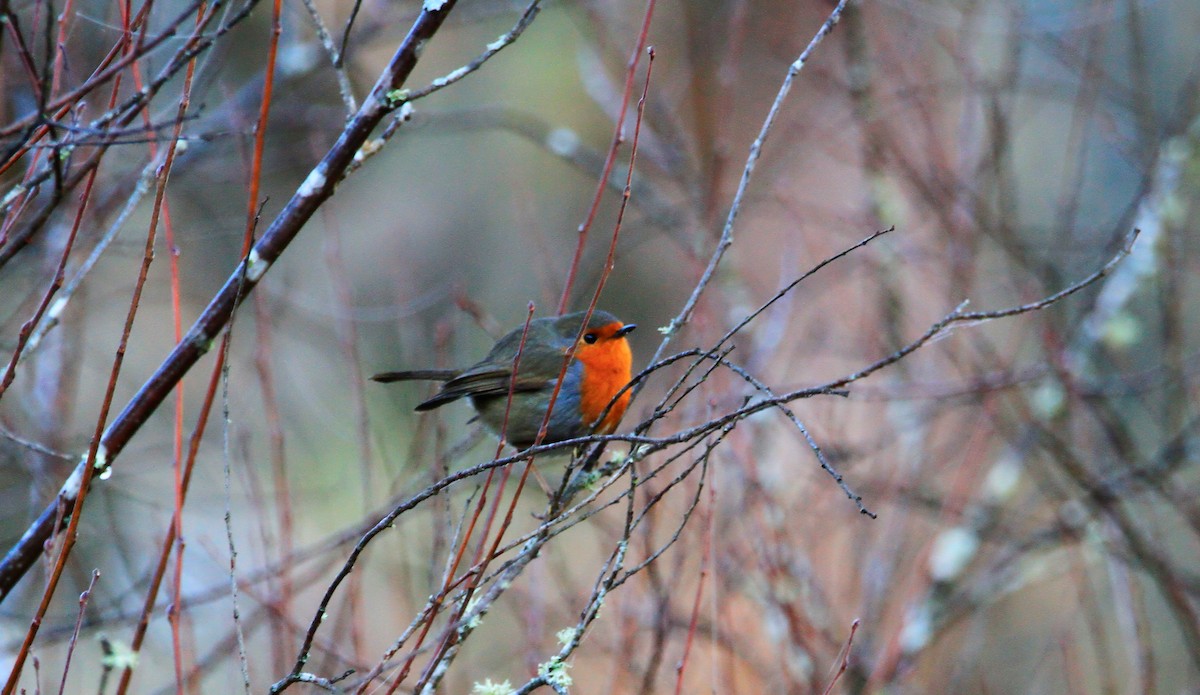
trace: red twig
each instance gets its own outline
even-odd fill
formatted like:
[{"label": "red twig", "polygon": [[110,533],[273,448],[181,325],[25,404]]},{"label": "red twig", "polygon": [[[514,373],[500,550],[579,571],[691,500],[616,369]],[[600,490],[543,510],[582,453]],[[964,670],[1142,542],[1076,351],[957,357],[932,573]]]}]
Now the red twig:
[{"label": "red twig", "polygon": [[821,695],[830,695],[835,685],[848,668],[853,641],[856,632],[860,621],[856,619],[851,623],[850,632],[846,643],[842,650],[840,663],[829,684]]},{"label": "red twig", "polygon": [[62,678],[60,684],[59,695],[65,693],[66,683],[71,661],[83,620],[87,604],[100,574],[99,570],[93,569],[88,588],[79,596],[79,607],[75,624],[68,645],[63,667]]},{"label": "red twig", "polygon": [[[275,391],[269,367],[270,322],[260,321],[261,339],[255,352],[255,363],[261,386],[270,443],[271,461],[273,471],[276,511],[279,517],[279,552],[284,555],[290,554],[293,547],[293,518],[290,487],[287,476],[286,456]],[[254,130],[254,141],[250,165],[244,235],[243,254],[249,253],[262,206],[260,196],[265,140],[273,94],[279,40],[282,32],[281,17],[281,0],[272,0],[271,27],[260,107]],[[283,615],[289,614],[293,593],[291,571],[286,567],[279,575],[277,606]],[[271,640],[279,668],[285,668],[283,640]],[[256,310],[261,318],[264,312],[261,297],[256,297]]]},{"label": "red twig", "polygon": [[54,277],[41,302],[31,318],[21,326],[17,339],[17,343],[4,374],[0,379],[0,398],[15,379],[16,368],[33,330],[41,321],[50,305],[53,298],[63,286],[66,265],[91,198],[97,170],[93,169],[88,175],[71,228],[64,245]]},{"label": "red twig", "polygon": [[42,97],[40,83],[32,54],[21,30],[19,16],[10,11],[10,7],[6,3],[3,14],[4,24],[12,38],[16,48],[16,53],[24,70],[34,97],[40,101]]},{"label": "red twig", "polygon": [[[420,633],[399,673],[388,689],[388,694],[393,693],[407,676],[420,648],[432,627],[432,621],[440,611],[442,602],[452,589],[475,572],[470,572],[463,577],[454,578],[464,556],[470,540],[473,536],[475,526],[482,514],[495,473],[495,467],[488,470],[487,476],[481,488],[481,493],[456,549],[454,557],[444,576],[441,592],[430,600]],[[521,357],[525,349],[529,326],[534,314],[534,306],[531,302],[527,308],[527,315],[514,361],[505,411],[501,424],[501,432],[506,432]],[[357,692],[363,693],[376,676],[381,672],[392,653],[388,653],[364,680]],[[441,637],[442,641],[430,666],[422,675],[422,681],[426,678],[432,666],[450,645],[451,632]],[[495,515],[495,505],[485,525],[484,537],[479,544],[475,559],[476,564]],[[506,466],[496,495],[498,504],[511,468]],[[499,459],[505,445],[503,440],[498,443],[494,459]],[[462,615],[461,608],[451,622],[456,622]]]},{"label": "red twig", "polygon": [[[484,527],[471,570],[466,576],[470,581],[463,599],[450,620],[451,627],[460,621],[465,612],[471,596],[478,584],[503,532],[502,528],[487,555],[482,554],[493,524],[508,480],[513,466],[504,466],[495,494],[495,498]],[[527,315],[513,365],[504,414],[501,424],[501,433],[506,433],[522,354],[525,350],[529,327],[535,308],[532,302],[527,305]],[[467,530],[463,535],[454,563],[447,575],[443,590],[448,591],[450,577],[454,576],[484,505],[495,472],[494,468],[488,472],[476,510]],[[418,693],[433,674],[437,664],[453,644],[455,632],[452,628],[447,631],[433,657],[413,689]],[[436,612],[432,612],[421,636],[413,647],[400,676],[393,682],[388,691],[388,695],[394,693],[410,667],[431,624]],[[513,498],[513,505],[519,497],[528,473],[527,464]],[[498,443],[494,458],[500,458],[505,444],[503,440]],[[482,568],[476,571],[477,566]]]},{"label": "red twig", "polygon": [[726,252],[733,242],[733,229],[766,139],[772,128],[795,79],[817,47],[838,22],[849,0],[840,0],[805,48],[789,68],[755,140],[751,146],[718,243],[691,295],[664,332],[664,337],[650,362],[656,362],[661,358],[676,331],[688,322],[704,291],[713,278]]},{"label": "red twig", "polygon": [[[173,517],[163,541],[157,565],[146,592],[146,598],[129,648],[135,654],[140,651],[161,583],[164,577],[169,557],[176,540],[176,535],[179,529]],[[207,391],[199,412],[198,419],[189,442],[188,453],[181,483],[181,492],[185,498],[190,484],[191,476],[199,449],[215,399],[223,367],[225,350],[220,350],[212,370]],[[123,671],[116,695],[124,695],[128,688],[133,671],[128,665]]]},{"label": "red twig", "polygon": [[598,212],[603,193],[608,183],[620,144],[624,141],[624,124],[630,99],[633,93],[636,68],[645,49],[656,0],[648,0],[641,29],[635,47],[630,56],[627,66],[625,86],[613,136],[591,205],[585,220],[578,228],[578,238],[575,253],[564,286],[558,309],[559,314],[565,313],[576,277],[588,234]]},{"label": "red twig", "polygon": [[696,589],[683,653],[677,668],[677,676],[675,690],[675,695],[680,695],[683,691],[683,678],[686,668],[697,629],[702,595],[704,587],[710,568],[713,539],[714,512],[716,508],[715,491],[716,485],[708,485],[710,509],[706,515],[705,540],[698,583]]},{"label": "red twig", "polygon": [[[25,661],[65,567],[66,560],[76,541],[81,513],[95,470],[108,464],[108,452],[103,450],[102,439],[135,317],[140,304],[140,299],[153,259],[157,225],[168,173],[174,160],[175,145],[173,140],[158,178],[158,185],[141,266],[123,329],[110,372],[110,376],[89,449],[81,467],[76,469],[64,487],[65,491],[75,493],[68,524],[61,548],[55,560],[42,597],[3,691],[4,695],[14,692]],[[61,492],[60,499],[66,498]]]},{"label": "red twig", "polygon": [[[181,543],[182,536],[182,509],[184,504],[183,461],[184,401],[183,383],[181,379],[174,390],[175,397],[172,444],[173,452],[174,538]],[[155,205],[161,205],[161,215],[168,258],[169,281],[175,344],[182,340],[183,332],[180,296],[179,254],[171,218],[169,201],[165,197]],[[168,617],[171,628],[173,654],[177,687],[183,688],[182,644],[177,612],[180,608],[183,567],[183,549],[181,544],[175,552],[175,569],[172,584],[172,610]],[[191,89],[195,71],[195,59],[187,64],[170,149],[172,154],[182,132],[183,121],[190,103]],[[143,90],[145,86],[140,63],[134,62],[131,66],[132,79],[137,90]],[[206,2],[202,0],[196,8],[194,31],[199,31],[205,20]],[[142,119],[147,128],[153,127],[149,109],[140,108]],[[158,146],[154,140],[149,140],[148,147],[152,159],[157,157]],[[126,3],[123,8],[123,17],[129,17],[130,9]],[[144,29],[139,38],[144,38]]]},{"label": "red twig", "polygon": [[[119,79],[125,69],[168,40],[177,40],[178,27],[195,9],[201,2],[195,2],[191,7],[183,10],[150,38],[146,39],[144,33],[140,34],[138,44],[126,51],[125,56],[115,62],[110,61],[116,56],[110,52],[107,64],[103,63],[87,80],[74,89],[48,103],[46,111],[58,111],[72,106],[87,93],[113,79]],[[0,129],[0,137],[12,136],[36,122],[38,115],[34,114],[9,123]],[[130,27],[134,30],[145,29],[144,21],[154,3],[146,3]],[[209,47],[218,36],[212,35],[199,38],[198,46]],[[134,97],[133,103],[146,104],[150,95]],[[198,37],[189,37],[189,43],[197,41]],[[190,60],[193,56],[184,56],[184,60]]]}]

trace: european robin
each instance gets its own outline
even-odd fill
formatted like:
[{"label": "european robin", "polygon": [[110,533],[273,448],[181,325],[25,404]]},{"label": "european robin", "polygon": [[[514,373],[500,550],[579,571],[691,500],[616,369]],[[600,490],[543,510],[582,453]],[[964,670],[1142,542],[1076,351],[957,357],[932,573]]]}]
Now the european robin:
[{"label": "european robin", "polygon": [[[498,340],[484,359],[465,370],[417,370],[379,373],[370,378],[375,381],[435,380],[444,382],[437,394],[417,405],[416,411],[427,411],[468,396],[481,420],[491,429],[520,450],[532,446],[541,427],[568,349],[576,345],[553,408],[542,443],[550,443],[592,434],[608,434],[614,431],[629,404],[630,392],[626,391],[614,402],[618,392],[630,382],[632,357],[626,336],[636,328],[636,324],[625,324],[607,312],[594,310],[585,329],[581,330],[586,311],[530,321],[523,349],[521,343],[524,326],[517,327]],[[517,361],[515,382],[512,368]],[[508,406],[510,388],[513,396]]]}]

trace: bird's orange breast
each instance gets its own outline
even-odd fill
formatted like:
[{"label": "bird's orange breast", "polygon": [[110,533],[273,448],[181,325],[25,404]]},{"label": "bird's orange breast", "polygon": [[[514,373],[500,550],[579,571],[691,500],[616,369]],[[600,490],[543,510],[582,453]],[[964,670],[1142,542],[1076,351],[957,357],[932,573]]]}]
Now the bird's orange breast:
[{"label": "bird's orange breast", "polygon": [[[582,365],[580,410],[584,420],[589,425],[597,421],[619,390],[629,382],[631,377],[632,354],[627,340],[623,337],[603,339],[594,344],[580,344],[575,355]],[[631,393],[626,390],[599,423],[595,425],[594,431],[599,434],[609,434],[616,428],[628,405]]]}]

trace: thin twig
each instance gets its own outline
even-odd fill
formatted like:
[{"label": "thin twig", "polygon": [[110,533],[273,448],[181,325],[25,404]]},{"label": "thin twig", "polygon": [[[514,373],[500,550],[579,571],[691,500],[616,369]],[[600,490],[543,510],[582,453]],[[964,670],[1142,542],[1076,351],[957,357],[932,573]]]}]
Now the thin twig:
[{"label": "thin twig", "polygon": [[131,194],[122,208],[92,251],[59,293],[58,298],[30,337],[27,351],[32,352],[37,348],[46,335],[58,325],[65,310],[84,280],[104,253],[116,239],[130,216],[135,211],[150,188],[156,170],[161,162],[153,159],[143,169]]},{"label": "thin twig", "polygon": [[[331,36],[313,0],[303,0],[303,4],[312,20],[319,41],[329,57],[338,84],[339,92],[341,96],[348,116],[352,116],[359,108],[353,92],[353,88],[344,65],[343,56],[334,44]],[[267,78],[271,78],[271,72],[268,67]]]},{"label": "thin twig", "polygon": [[229,357],[234,321],[232,315],[225,329],[221,348],[223,353],[220,357],[221,366],[222,432],[223,485],[225,510],[223,517],[229,554],[229,578],[232,614],[239,661],[244,690],[248,695],[251,689],[248,660],[238,601],[238,583],[236,569],[238,555],[234,538],[232,515],[231,467],[232,455],[230,448],[230,433],[232,426],[228,393],[230,364]]},{"label": "thin twig", "polygon": [[656,4],[656,0],[648,0],[642,21],[641,30],[627,64],[625,84],[612,138],[600,178],[585,220],[579,226],[575,252],[564,283],[564,288],[559,302],[558,313],[565,313],[567,308],[589,231],[598,213],[602,197],[614,166],[618,149],[624,138],[624,124],[634,87],[636,70],[643,54],[646,50],[650,25]]},{"label": "thin twig", "polygon": [[32,451],[64,461],[75,461],[76,457],[72,455],[56,450],[37,442],[22,437],[0,426],[0,438],[4,438]]},{"label": "thin twig", "polygon": [[[154,572],[146,590],[146,596],[129,647],[131,654],[139,654],[155,605],[158,594],[179,529],[173,518],[167,528]],[[223,345],[217,356],[216,362],[211,373],[204,400],[199,410],[198,418],[191,437],[181,483],[181,492],[185,498],[190,485],[191,477],[199,449],[215,400],[217,390],[224,372],[224,360],[228,347]],[[125,695],[133,674],[132,663],[123,668],[116,695]],[[176,594],[173,609],[180,612],[187,608],[188,603]]]},{"label": "thin twig", "polygon": [[726,252],[733,242],[734,225],[767,137],[772,129],[795,79],[816,48],[838,22],[849,0],[840,0],[836,6],[801,54],[790,66],[756,138],[752,144],[720,238],[708,264],[690,295],[679,312],[663,330],[664,337],[650,361],[657,361],[680,328],[688,322],[702,294],[714,276]]},{"label": "thin twig", "polygon": [[495,55],[515,41],[535,19],[540,10],[541,0],[533,0],[526,8],[513,28],[488,45],[482,53],[470,62],[441,77],[434,79],[428,86],[415,90],[402,90],[397,96],[397,102],[400,106],[394,116],[378,137],[367,142],[359,151],[347,174],[352,173],[381,150],[383,145],[391,139],[403,124],[408,123],[413,117],[412,103],[459,81],[480,68]]},{"label": "thin twig", "polygon": [[854,637],[859,625],[859,620],[855,619],[851,624],[848,638],[842,650],[841,657],[838,669],[831,679],[829,684],[821,695],[830,695],[835,685],[848,668]]},{"label": "thin twig", "polygon": [[71,660],[77,641],[87,605],[100,574],[99,569],[93,569],[88,588],[79,596],[79,606],[72,634],[69,640],[62,670],[62,677],[59,690],[59,695],[63,695],[65,692],[67,677],[70,667]]}]

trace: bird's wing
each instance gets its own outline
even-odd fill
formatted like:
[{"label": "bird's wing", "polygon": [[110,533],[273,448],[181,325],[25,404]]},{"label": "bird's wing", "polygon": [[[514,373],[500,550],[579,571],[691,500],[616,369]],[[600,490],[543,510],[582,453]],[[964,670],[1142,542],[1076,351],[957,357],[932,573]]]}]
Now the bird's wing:
[{"label": "bird's wing", "polygon": [[455,370],[443,370],[432,369],[428,370],[410,370],[387,372],[376,374],[370,377],[371,380],[382,383],[387,383],[399,381],[427,380],[442,381],[447,381],[453,378],[459,373]]},{"label": "bird's wing", "polygon": [[502,396],[507,394],[511,387],[515,392],[539,390],[547,385],[546,378],[532,378],[519,375],[514,385],[511,367],[499,367],[495,365],[479,365],[446,382],[437,394],[417,406],[418,411],[429,410],[461,398],[471,396]]},{"label": "bird's wing", "polygon": [[[552,319],[542,318],[531,322],[528,335],[522,348],[523,327],[511,331],[500,339],[484,359],[446,382],[437,394],[417,406],[418,411],[430,410],[463,397],[494,396],[506,396],[512,388],[513,392],[535,391],[552,385],[561,369],[563,357],[569,341],[565,343],[553,333]],[[521,357],[515,384],[512,377],[512,365],[519,352]]]}]

